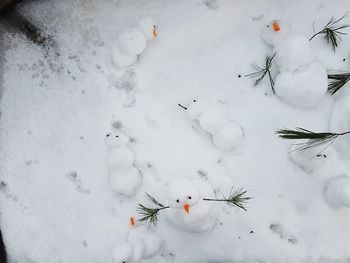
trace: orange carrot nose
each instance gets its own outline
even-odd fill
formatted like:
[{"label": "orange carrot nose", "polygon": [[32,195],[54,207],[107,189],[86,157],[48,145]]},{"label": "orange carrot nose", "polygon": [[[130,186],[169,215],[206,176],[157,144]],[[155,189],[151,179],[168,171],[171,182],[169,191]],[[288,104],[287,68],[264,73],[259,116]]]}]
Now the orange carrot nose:
[{"label": "orange carrot nose", "polygon": [[156,38],[157,36],[156,26],[154,24],[153,28],[153,32],[151,33],[153,33],[153,37]]},{"label": "orange carrot nose", "polygon": [[134,226],[135,225],[135,221],[134,217],[130,217],[130,222],[131,226]]},{"label": "orange carrot nose", "polygon": [[280,27],[277,21],[274,21],[272,25],[273,25],[273,30],[276,32],[280,31]]},{"label": "orange carrot nose", "polygon": [[190,205],[189,204],[185,204],[183,207],[187,214],[188,213],[189,214],[190,209]]}]

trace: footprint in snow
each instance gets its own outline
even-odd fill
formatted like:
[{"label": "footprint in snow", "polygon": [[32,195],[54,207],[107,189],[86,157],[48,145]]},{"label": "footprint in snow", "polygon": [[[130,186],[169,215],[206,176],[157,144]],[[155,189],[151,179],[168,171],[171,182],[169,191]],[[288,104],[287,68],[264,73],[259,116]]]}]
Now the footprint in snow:
[{"label": "footprint in snow", "polygon": [[69,172],[66,176],[67,179],[72,182],[77,191],[83,194],[90,194],[90,190],[83,187],[82,184],[81,180],[78,175],[76,171],[71,171],[73,172]]},{"label": "footprint in snow", "polygon": [[270,229],[273,233],[277,234],[280,238],[286,240],[290,243],[292,244],[296,244],[298,240],[294,237],[286,232],[282,224],[270,224]]}]

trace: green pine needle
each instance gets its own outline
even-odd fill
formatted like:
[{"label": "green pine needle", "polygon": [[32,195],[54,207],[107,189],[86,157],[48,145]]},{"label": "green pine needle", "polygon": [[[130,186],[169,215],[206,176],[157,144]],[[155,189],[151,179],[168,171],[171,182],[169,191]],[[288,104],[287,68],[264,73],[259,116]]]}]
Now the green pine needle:
[{"label": "green pine needle", "polygon": [[347,15],[347,13],[339,19],[335,19],[333,16],[330,20],[324,27],[322,30],[316,33],[309,39],[310,41],[315,37],[318,35],[324,35],[324,36],[327,41],[327,43],[331,43],[333,49],[335,52],[336,47],[338,47],[338,46],[342,40],[340,36],[345,35],[347,34],[341,31],[346,28],[350,27],[350,25],[338,25],[339,22],[344,19]]},{"label": "green pine needle", "polygon": [[275,94],[274,84],[275,84],[272,77],[270,69],[271,69],[272,63],[273,60],[276,54],[276,53],[271,57],[266,57],[265,62],[265,67],[261,67],[257,65],[255,65],[255,67],[257,71],[249,74],[245,75],[245,77],[257,78],[254,85],[257,86],[265,77],[267,75],[269,79],[271,88],[274,94]]},{"label": "green pine needle", "polygon": [[336,74],[328,74],[328,92],[333,95],[334,94],[346,84],[350,79],[350,73],[340,73]]},{"label": "green pine needle", "polygon": [[321,145],[327,143],[332,144],[336,138],[337,139],[340,136],[350,133],[350,130],[349,132],[339,133],[334,133],[326,132],[318,133],[302,128],[298,127],[294,130],[284,129],[278,130],[275,132],[279,135],[278,136],[284,139],[301,140],[308,140],[305,142],[297,144],[301,146],[297,149],[300,150],[304,150]]},{"label": "green pine needle", "polygon": [[146,222],[148,223],[150,227],[156,227],[158,223],[158,214],[161,210],[169,208],[169,206],[165,206],[157,201],[156,199],[147,193],[146,194],[147,198],[154,204],[157,206],[155,208],[147,207],[141,204],[138,204],[137,210],[141,217],[138,221],[142,222]]},{"label": "green pine needle", "polygon": [[219,201],[225,202],[228,206],[247,211],[246,205],[248,201],[252,199],[252,197],[246,196],[247,191],[243,190],[243,188],[240,188],[236,189],[232,188],[230,193],[228,197],[223,196],[223,198],[221,199],[207,198],[203,198],[204,201],[216,201],[221,202]]}]

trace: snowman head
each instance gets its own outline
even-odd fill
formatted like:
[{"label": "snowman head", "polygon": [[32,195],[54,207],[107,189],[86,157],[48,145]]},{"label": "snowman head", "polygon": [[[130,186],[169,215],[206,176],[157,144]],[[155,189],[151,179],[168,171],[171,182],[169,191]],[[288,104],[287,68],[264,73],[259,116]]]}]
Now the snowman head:
[{"label": "snowman head", "polygon": [[207,99],[201,98],[196,98],[194,99],[193,99],[191,104],[187,107],[187,113],[188,117],[192,120],[198,120],[201,115],[209,105],[209,103]]},{"label": "snowman head", "polygon": [[157,27],[152,18],[150,17],[143,17],[139,22],[137,27],[145,36],[147,40],[151,40],[156,38],[158,35]]},{"label": "snowman head", "polygon": [[128,242],[124,242],[119,244],[113,249],[112,254],[113,263],[126,263],[131,262],[134,251],[133,245]]},{"label": "snowman head", "polygon": [[127,136],[119,132],[109,132],[111,133],[107,133],[105,137],[105,142],[107,146],[116,147],[125,146],[127,145],[129,141]]},{"label": "snowman head", "polygon": [[288,22],[283,20],[274,20],[270,22],[269,22],[264,29],[263,32],[262,36],[265,42],[270,45],[273,46],[277,45],[277,44],[291,33],[291,28]]},{"label": "snowman head", "polygon": [[191,207],[195,206],[199,201],[201,197],[200,198],[200,193],[198,189],[192,181],[183,179],[180,179],[173,181],[169,184],[168,193],[168,205],[172,208],[177,209],[182,212],[185,213],[189,214],[191,210]]}]

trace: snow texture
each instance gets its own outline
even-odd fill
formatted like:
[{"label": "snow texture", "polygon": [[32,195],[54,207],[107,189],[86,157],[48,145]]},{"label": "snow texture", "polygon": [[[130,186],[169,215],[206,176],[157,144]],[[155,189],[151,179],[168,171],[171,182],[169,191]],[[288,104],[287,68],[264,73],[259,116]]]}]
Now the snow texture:
[{"label": "snow texture", "polygon": [[[167,185],[176,178],[204,181],[211,186],[216,196],[228,195],[232,186],[244,187],[253,198],[248,204],[248,212],[239,212],[224,205],[217,207],[218,222],[211,231],[197,232],[182,231],[169,222],[165,214],[160,214],[158,226],[154,231],[163,241],[164,245],[156,257],[140,262],[203,263],[282,263],[347,263],[350,258],[350,208],[334,209],[324,200],[323,191],[329,180],[340,175],[350,175],[350,161],[335,153],[310,175],[293,163],[288,155],[291,142],[278,138],[274,131],[286,127],[303,127],[316,131],[327,131],[331,108],[350,92],[348,84],[333,96],[325,95],[311,108],[292,107],[275,96],[265,95],[270,89],[268,80],[264,80],[258,88],[254,88],[254,80],[242,76],[253,71],[252,64],[259,64],[274,51],[261,37],[262,31],[270,21],[278,17],[293,25],[293,34],[311,37],[315,20],[315,29],[320,29],[333,17],[341,17],[350,7],[349,0],[292,0],[200,0],[186,1],[154,0],[107,1],[87,0],[58,0],[54,1],[22,1],[18,9],[55,39],[56,45],[49,48],[34,44],[20,33],[1,27],[0,45],[7,48],[0,60],[2,92],[0,110],[0,225],[11,263],[78,263],[113,262],[112,253],[114,247],[128,239],[130,215],[137,217],[136,208],[138,203],[146,203],[145,191],[160,201],[167,200]],[[201,129],[199,123],[190,121],[178,104],[187,105],[196,97],[207,98],[229,118],[244,127],[244,150],[239,154],[221,151],[214,146],[210,135]],[[133,197],[117,196],[111,187],[106,159],[105,135],[112,130],[128,136],[128,146],[134,155],[135,163],[142,175],[142,184]],[[158,36],[155,41],[150,41],[135,63],[118,76],[111,73],[111,54],[120,34],[125,30],[136,27],[141,19],[148,16],[155,18]],[[345,35],[335,53],[322,36],[315,38],[309,43],[316,59],[329,70],[349,70],[350,35]]]}]

